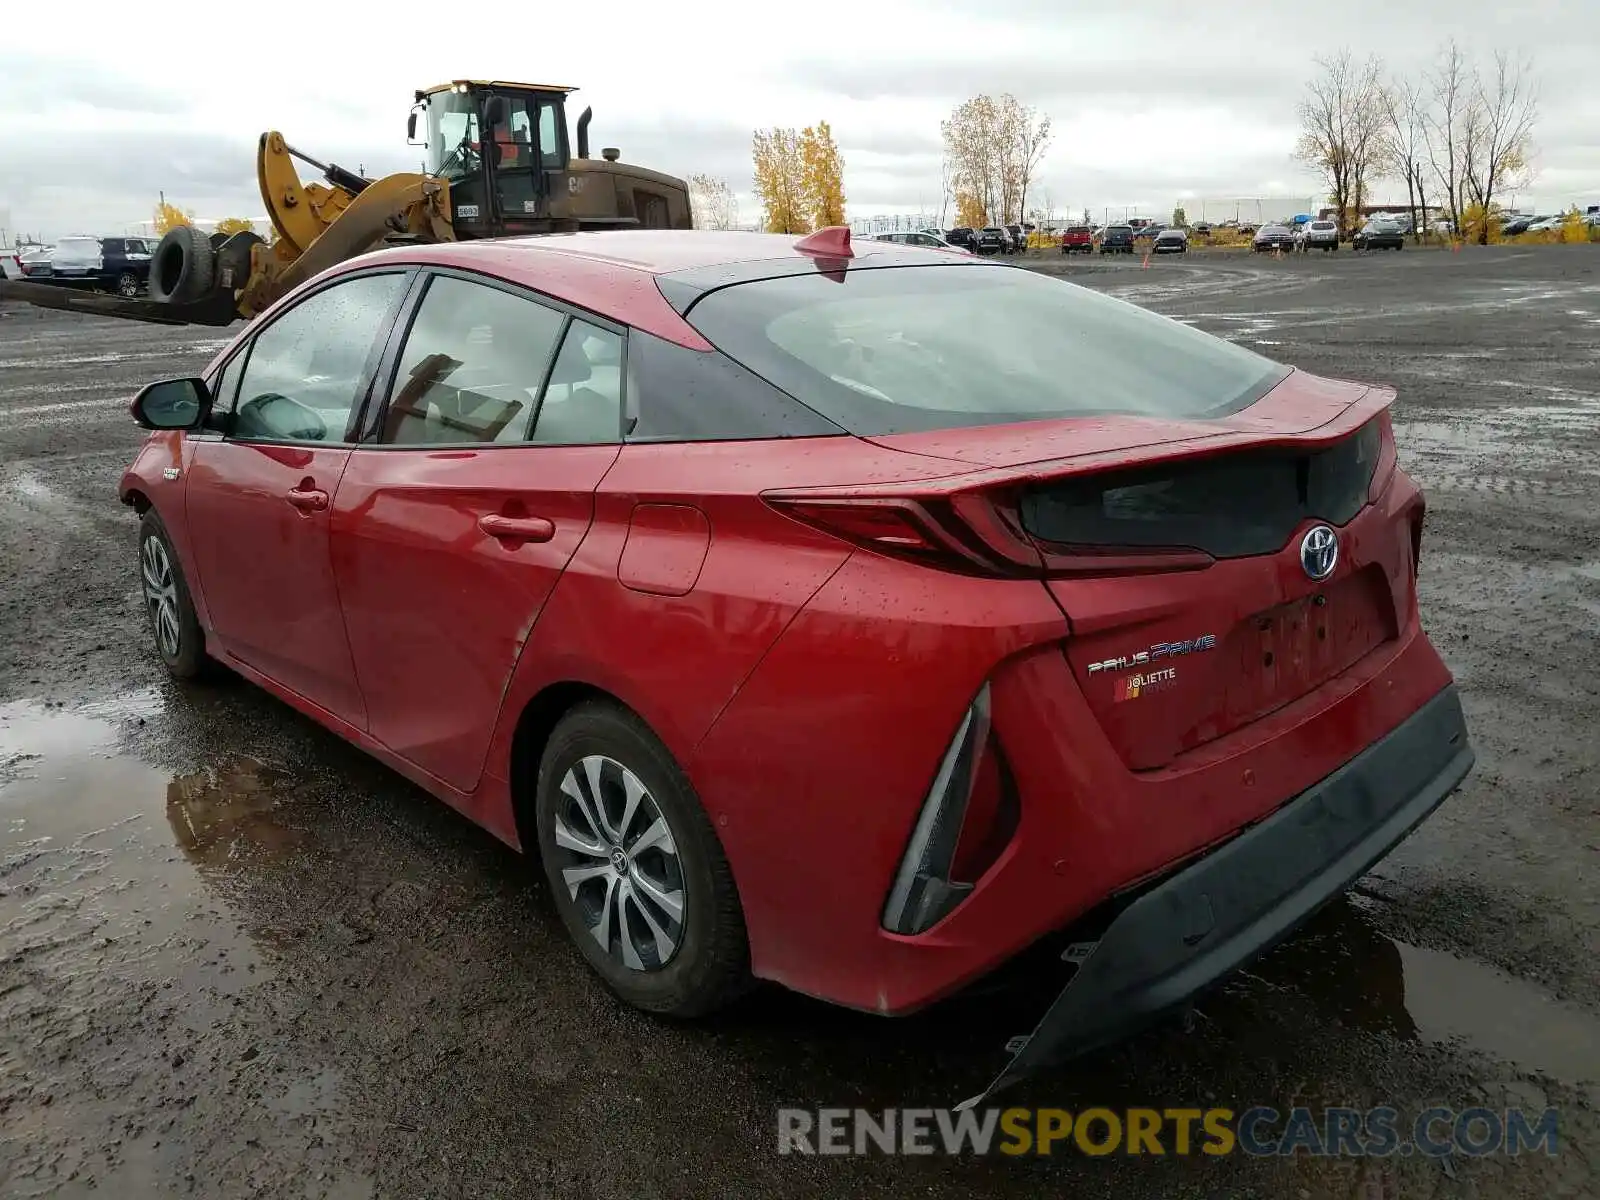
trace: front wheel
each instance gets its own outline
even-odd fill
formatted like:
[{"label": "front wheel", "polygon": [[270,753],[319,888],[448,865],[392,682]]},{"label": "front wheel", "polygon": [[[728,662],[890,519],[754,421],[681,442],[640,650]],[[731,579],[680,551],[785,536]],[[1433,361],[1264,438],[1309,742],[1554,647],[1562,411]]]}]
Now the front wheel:
[{"label": "front wheel", "polygon": [[639,1009],[675,1017],[697,1017],[722,1007],[746,991],[750,980],[747,932],[729,864],[698,797],[668,750],[635,714],[608,702],[588,702],[574,709],[556,725],[542,758],[535,792],[538,850],[560,917],[590,966],[619,997]]},{"label": "front wheel", "polygon": [[209,663],[205,653],[204,636],[178,559],[165,526],[152,508],[141,520],[139,547],[141,591],[158,653],[169,673],[176,679],[192,679],[204,673]]},{"label": "front wheel", "polygon": [[117,277],[115,288],[117,295],[123,298],[133,298],[137,297],[140,285],[138,277],[134,273],[125,271]]}]

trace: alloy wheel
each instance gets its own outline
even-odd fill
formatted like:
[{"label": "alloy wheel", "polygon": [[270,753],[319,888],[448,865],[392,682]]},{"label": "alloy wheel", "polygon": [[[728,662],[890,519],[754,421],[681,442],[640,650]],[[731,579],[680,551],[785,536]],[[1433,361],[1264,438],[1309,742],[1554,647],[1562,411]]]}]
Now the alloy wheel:
[{"label": "alloy wheel", "polygon": [[562,778],[553,836],[560,859],[560,873],[570,900],[590,935],[609,956],[633,971],[654,971],[666,965],[684,941],[686,907],[684,875],[674,837],[657,803],[639,777],[621,763],[604,755],[587,755],[571,766]]},{"label": "alloy wheel", "polygon": [[176,582],[166,547],[160,538],[152,536],[144,539],[141,556],[144,593],[159,647],[168,658],[177,658],[181,647],[181,633]]}]

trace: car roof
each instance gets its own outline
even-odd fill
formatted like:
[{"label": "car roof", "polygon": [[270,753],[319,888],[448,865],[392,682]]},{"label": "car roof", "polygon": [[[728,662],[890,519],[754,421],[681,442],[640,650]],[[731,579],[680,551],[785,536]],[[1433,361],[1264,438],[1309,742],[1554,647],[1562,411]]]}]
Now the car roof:
[{"label": "car roof", "polygon": [[[657,278],[677,277],[697,289],[762,277],[792,274],[832,262],[797,249],[797,235],[693,230],[612,230],[396,246],[347,260],[318,279],[384,264],[444,266],[492,276],[683,344],[710,348],[680,317],[657,284]],[[873,240],[865,236],[851,239],[852,263],[871,258],[871,266],[908,265],[972,261],[944,249]]]}]

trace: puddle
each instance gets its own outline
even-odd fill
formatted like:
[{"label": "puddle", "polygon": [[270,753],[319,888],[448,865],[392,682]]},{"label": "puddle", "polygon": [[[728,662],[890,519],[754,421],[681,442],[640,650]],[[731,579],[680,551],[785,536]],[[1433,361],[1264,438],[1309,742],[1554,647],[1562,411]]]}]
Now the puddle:
[{"label": "puddle", "polygon": [[177,842],[192,861],[218,867],[245,858],[275,854],[301,844],[304,834],[274,821],[274,812],[281,804],[288,773],[250,758],[239,757],[173,779],[167,788],[167,817]]},{"label": "puddle", "polygon": [[[115,979],[149,979],[194,990],[180,1020],[197,1028],[214,1017],[221,998],[246,985],[261,964],[256,941],[227,909],[227,869],[247,858],[266,859],[297,846],[302,835],[274,820],[288,783],[285,773],[250,759],[234,758],[177,777],[127,750],[126,737],[161,711],[161,695],[153,689],[67,710],[33,701],[0,703],[0,961],[24,960],[68,998]],[[0,996],[0,1021],[8,1014]]]},{"label": "puddle", "polygon": [[1554,999],[1536,987],[1480,962],[1393,940],[1376,930],[1360,909],[1370,902],[1354,897],[1320,915],[1305,931],[1252,969],[1255,978],[1270,987],[1300,991],[1345,1025],[1407,1039],[1462,1047],[1574,1085],[1600,1081],[1600,1018]]}]

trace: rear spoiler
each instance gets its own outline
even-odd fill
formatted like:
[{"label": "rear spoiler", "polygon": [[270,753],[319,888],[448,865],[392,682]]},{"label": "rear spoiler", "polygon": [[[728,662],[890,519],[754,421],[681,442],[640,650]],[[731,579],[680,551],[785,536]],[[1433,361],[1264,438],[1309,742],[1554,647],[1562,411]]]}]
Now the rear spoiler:
[{"label": "rear spoiler", "polygon": [[68,285],[6,280],[0,280],[0,301],[13,300],[44,308],[168,325],[198,325],[225,327],[239,319],[231,292],[224,291],[194,302],[179,303],[142,299],[128,299],[79,290]]}]

